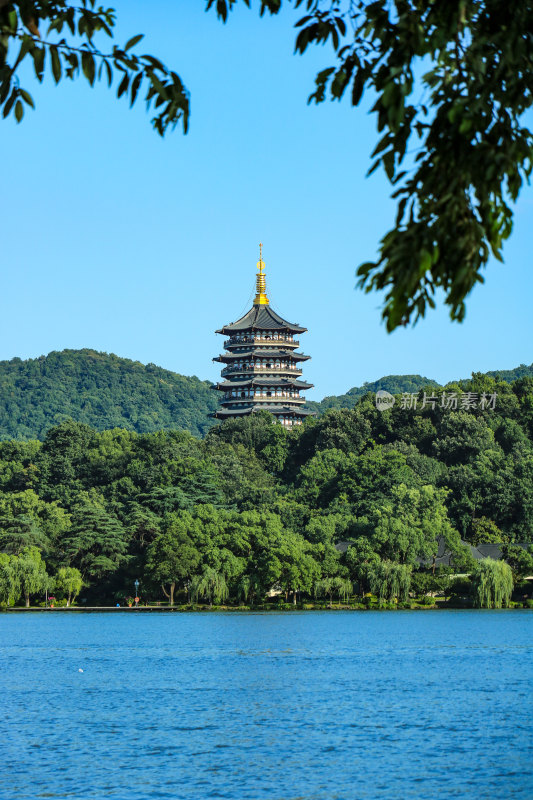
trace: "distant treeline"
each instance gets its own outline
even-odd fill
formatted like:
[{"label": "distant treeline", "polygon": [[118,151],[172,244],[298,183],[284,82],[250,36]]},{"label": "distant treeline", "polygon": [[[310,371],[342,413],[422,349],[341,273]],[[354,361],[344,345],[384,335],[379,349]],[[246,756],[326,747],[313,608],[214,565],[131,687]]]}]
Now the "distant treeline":
[{"label": "distant treeline", "polygon": [[[417,375],[389,375],[372,382],[368,382],[359,387],[354,387],[345,394],[337,396],[329,396],[318,402],[308,402],[309,407],[316,412],[321,413],[330,408],[354,408],[361,398],[370,392],[374,393],[380,390],[385,390],[392,394],[413,393],[428,387],[443,388],[437,381]],[[491,371],[484,374],[499,381],[504,381],[509,383],[524,377],[533,377],[533,364],[529,366],[523,365],[511,370]],[[456,381],[457,386],[466,387],[469,383],[469,379]]]},{"label": "distant treeline", "polygon": [[[384,601],[397,598],[405,602],[409,591],[421,594],[450,589],[448,570],[431,569],[439,538],[443,538],[453,554],[453,571],[472,575],[472,584],[460,592],[486,593],[489,584],[461,542],[499,542],[518,582],[533,571],[532,556],[512,543],[531,541],[533,526],[533,379],[527,376],[510,384],[480,374],[467,383],[398,397],[392,410],[378,411],[373,394],[365,395],[353,410],[331,410],[295,430],[286,431],[266,413],[212,427],[202,440],[183,430],[141,434],[122,429],[99,431],[70,419],[49,430],[42,441],[5,441],[0,444],[0,563],[0,596],[2,577],[23,569],[9,558],[32,560],[37,550],[52,575],[67,567],[79,572],[84,585],[80,596],[89,603],[120,602],[133,592],[134,581],[139,578],[142,598],[259,603],[276,591],[282,600],[341,597],[372,592]],[[341,540],[352,544],[342,555],[335,546]],[[65,572],[59,582],[67,592]]]}]

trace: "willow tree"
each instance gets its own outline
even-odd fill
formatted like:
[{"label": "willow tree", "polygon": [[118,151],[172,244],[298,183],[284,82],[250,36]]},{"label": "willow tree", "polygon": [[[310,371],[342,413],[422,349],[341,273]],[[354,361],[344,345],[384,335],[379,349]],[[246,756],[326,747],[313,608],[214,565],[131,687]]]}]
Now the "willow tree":
[{"label": "willow tree", "polygon": [[476,605],[481,608],[500,608],[508,606],[513,589],[513,581],[511,568],[505,561],[486,558],[479,562],[475,579],[475,597]]},{"label": "willow tree", "polygon": [[369,577],[371,592],[378,596],[380,602],[397,600],[402,601],[407,600],[411,582],[411,567],[404,564],[400,564],[389,561],[382,561],[374,565],[369,573]]},{"label": "willow tree", "polygon": [[18,569],[18,557],[4,553],[0,553],[0,606],[8,606],[12,605],[18,600],[21,590],[20,581],[20,577]]},{"label": "willow tree", "polygon": [[22,551],[17,560],[17,570],[23,595],[24,595],[26,608],[30,606],[30,596],[36,593],[42,592],[48,584],[48,576],[45,563],[42,559],[40,551],[35,547],[26,547]]},{"label": "willow tree", "polygon": [[332,606],[334,594],[340,601],[341,597],[345,601],[350,595],[353,589],[352,583],[349,579],[338,576],[326,577],[315,583],[314,590],[316,597],[323,597],[327,595]]},{"label": "willow tree", "polygon": [[245,603],[249,602],[253,606],[255,598],[263,593],[263,587],[259,576],[255,574],[244,574],[239,581],[237,587],[237,595],[239,600],[243,599]]},{"label": "willow tree", "polygon": [[210,607],[214,602],[219,603],[227,599],[229,592],[225,576],[210,567],[206,567],[202,573],[194,577],[191,583],[191,593],[195,602],[200,598],[208,599]]},{"label": "willow tree", "polygon": [[57,572],[54,583],[57,591],[58,590],[67,596],[67,608],[73,602],[81,590],[83,585],[82,575],[79,570],[73,567],[61,567]]}]

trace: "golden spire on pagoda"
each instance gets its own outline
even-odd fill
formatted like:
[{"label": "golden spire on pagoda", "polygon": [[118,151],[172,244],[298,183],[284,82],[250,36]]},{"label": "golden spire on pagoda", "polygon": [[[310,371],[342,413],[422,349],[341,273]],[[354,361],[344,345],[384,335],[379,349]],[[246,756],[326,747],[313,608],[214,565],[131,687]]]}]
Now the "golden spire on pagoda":
[{"label": "golden spire on pagoda", "polygon": [[266,279],[264,274],[265,264],[262,258],[262,243],[259,244],[260,253],[260,257],[257,263],[258,274],[256,277],[256,289],[257,293],[254,300],[254,305],[263,305],[269,304],[269,300],[266,295]]}]

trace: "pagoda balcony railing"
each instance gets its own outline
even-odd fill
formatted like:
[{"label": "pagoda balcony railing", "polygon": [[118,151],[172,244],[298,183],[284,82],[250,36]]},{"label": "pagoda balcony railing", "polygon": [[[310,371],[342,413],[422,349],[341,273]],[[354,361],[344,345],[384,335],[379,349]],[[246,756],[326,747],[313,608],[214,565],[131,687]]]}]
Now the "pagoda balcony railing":
[{"label": "pagoda balcony railing", "polygon": [[270,396],[257,394],[248,396],[241,397],[240,395],[234,396],[228,395],[224,395],[223,402],[224,404],[250,401],[257,402],[262,402],[266,403],[276,401],[282,403],[288,402],[301,404],[305,403],[305,398],[300,396],[292,396],[285,393],[281,395],[275,394],[271,394]]},{"label": "pagoda balcony railing", "polygon": [[272,336],[259,336],[243,336],[238,338],[236,337],[231,338],[224,341],[224,348],[234,345],[255,343],[264,344],[266,343],[271,344],[286,344],[298,347],[300,342],[292,337],[288,337],[279,336],[276,338]]},{"label": "pagoda balcony railing", "polygon": [[237,374],[256,374],[268,376],[270,375],[282,373],[289,373],[292,375],[301,375],[302,371],[299,367],[291,365],[271,366],[273,367],[262,366],[244,365],[240,367],[236,366],[228,366],[221,371],[221,375],[225,376]]}]

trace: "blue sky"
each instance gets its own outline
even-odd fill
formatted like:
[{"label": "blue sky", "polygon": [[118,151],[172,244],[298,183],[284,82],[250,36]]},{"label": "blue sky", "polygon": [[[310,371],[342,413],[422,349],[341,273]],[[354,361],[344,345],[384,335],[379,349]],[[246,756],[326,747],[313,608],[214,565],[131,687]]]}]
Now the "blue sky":
[{"label": "blue sky", "polygon": [[0,359],[27,358],[66,348],[88,347],[214,380],[221,366],[211,362],[223,344],[213,330],[239,317],[251,305],[259,241],[263,242],[271,306],[288,319],[309,327],[301,348],[312,356],[304,374],[316,387],[308,396],[316,400],[388,374],[422,374],[443,382],[478,371],[507,368],[533,361],[532,278],[530,263],[530,231],[533,225],[533,195],[527,188],[516,208],[514,235],[504,248],[505,264],[491,263],[486,271],[486,284],[471,295],[465,324],[452,324],[442,308],[414,328],[387,334],[381,321],[379,297],[354,291],[356,265],[374,258],[380,238],[394,219],[388,183],[378,174],[364,179],[376,134],[374,121],[365,108],[354,110],[347,104],[306,105],[316,71],[332,63],[328,49],[319,48],[302,57],[293,55],[295,13],[289,10],[273,20],[239,7],[224,27],[200,0],[183,2],[125,0],[117,1],[119,41],[144,31],[140,51],[155,54],[180,74],[192,94],[191,127],[186,137],[178,129],[161,140],[152,130],[142,103],[132,110],[101,84],[92,89],[83,80],[39,86],[29,74],[22,84],[32,92],[37,106],[18,127],[13,120],[1,121],[3,299],[0,323]]}]

